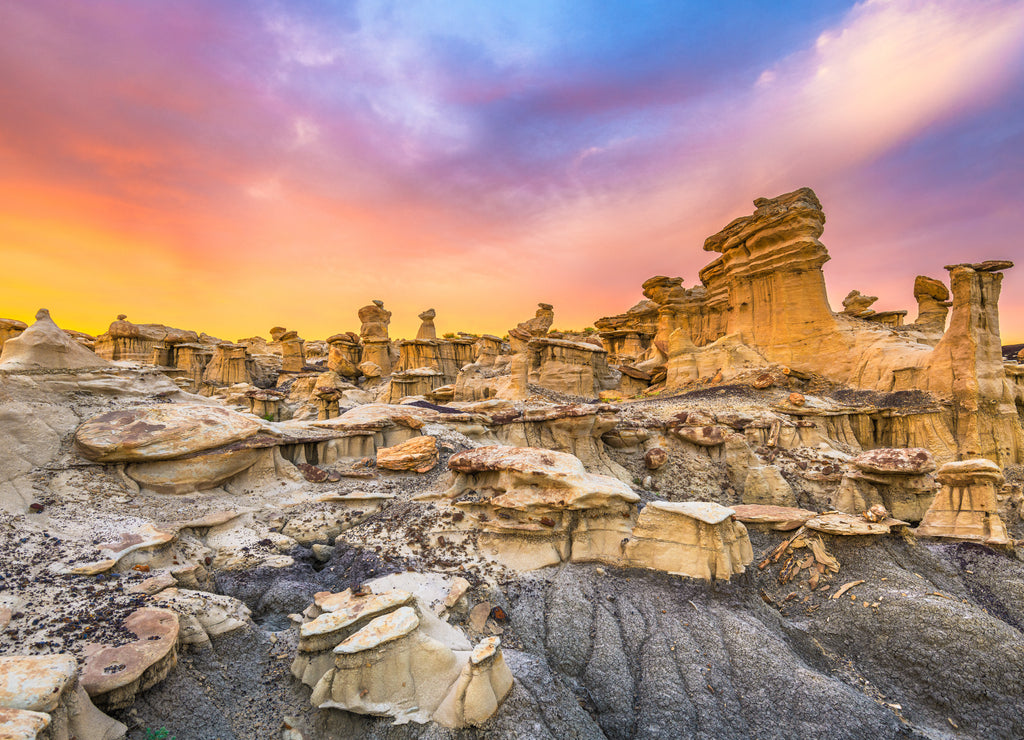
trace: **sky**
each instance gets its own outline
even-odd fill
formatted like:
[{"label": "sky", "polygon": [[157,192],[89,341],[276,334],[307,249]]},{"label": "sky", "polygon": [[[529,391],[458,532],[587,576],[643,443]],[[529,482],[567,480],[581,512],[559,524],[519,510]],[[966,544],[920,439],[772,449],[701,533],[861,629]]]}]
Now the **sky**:
[{"label": "sky", "polygon": [[[306,0],[96,0],[77,2],[0,0],[0,253],[4,258],[0,316],[30,321],[39,307],[48,307],[58,324],[97,335],[121,312],[137,323],[161,323],[235,340],[285,325],[309,340],[359,328],[357,309],[378,298],[393,312],[391,336],[414,337],[420,311],[435,307],[437,330],[503,333],[547,302],[555,305],[555,328],[581,328],[640,301],[640,284],[653,275],[681,276],[690,287],[713,256],[702,249],[704,239],[753,209],[752,201],[809,186],[817,192],[828,218],[822,239],[833,258],[824,268],[833,310],[852,288],[879,297],[876,310],[916,309],[911,287],[918,273],[946,279],[946,264],[1024,257],[1024,6],[1022,0],[718,0],[517,0],[355,0],[335,3]],[[1024,264],[1007,272],[1000,306],[1003,342],[1024,342]]]}]

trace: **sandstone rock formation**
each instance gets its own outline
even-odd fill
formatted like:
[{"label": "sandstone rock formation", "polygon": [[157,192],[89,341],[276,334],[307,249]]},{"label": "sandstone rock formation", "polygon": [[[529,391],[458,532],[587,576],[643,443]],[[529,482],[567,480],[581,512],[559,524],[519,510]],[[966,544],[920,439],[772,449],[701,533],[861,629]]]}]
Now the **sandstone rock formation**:
[{"label": "sandstone rock formation", "polygon": [[329,345],[328,364],[329,369],[345,377],[352,378],[358,378],[360,374],[358,367],[361,362],[361,346],[359,336],[352,332],[348,332],[331,336],[327,340]]},{"label": "sandstone rock formation", "polygon": [[853,469],[845,473],[836,495],[835,508],[853,514],[859,514],[876,506],[882,506],[896,518],[913,522],[920,522],[931,504],[937,487],[934,477],[930,474],[937,468],[933,457],[926,449],[893,449],[881,448],[863,453],[852,460]]},{"label": "sandstone rock formation", "polygon": [[124,725],[98,711],[78,682],[79,662],[72,656],[64,654],[44,655],[0,656],[0,737],[16,740],[38,738],[49,740],[73,740],[77,738],[93,738],[97,740],[117,740],[124,737],[127,729]]},{"label": "sandstone rock formation", "polygon": [[863,295],[857,290],[852,290],[842,302],[843,308],[843,313],[858,318],[866,318],[876,312],[869,307],[879,300],[877,296],[869,296]]},{"label": "sandstone rock formation", "polygon": [[434,468],[437,463],[438,455],[436,440],[433,436],[419,436],[392,447],[378,449],[376,461],[378,468],[399,471],[411,471],[419,473],[424,473]]},{"label": "sandstone rock formation", "polygon": [[952,304],[949,289],[942,281],[925,276],[919,276],[915,278],[914,289],[914,296],[918,303],[918,315],[913,325],[922,331],[939,336],[945,331],[949,308]]},{"label": "sandstone rock formation", "polygon": [[753,559],[752,548],[744,525],[732,519],[733,510],[715,503],[693,502],[680,502],[676,503],[653,501],[643,508],[625,548],[625,560],[632,565],[708,580],[720,579],[729,580],[732,575],[743,573],[746,565]]},{"label": "sandstone rock formation", "polygon": [[288,373],[296,373],[301,372],[305,364],[304,342],[295,331],[290,331],[281,335],[278,339],[281,345],[282,359],[281,372]]},{"label": "sandstone rock formation", "polygon": [[941,487],[916,531],[918,536],[939,537],[1004,545],[1010,543],[1005,525],[997,511],[996,490],[1005,480],[999,467],[986,458],[947,463],[938,470],[936,477]]},{"label": "sandstone rock formation", "polygon": [[21,334],[28,326],[25,322],[13,319],[0,319],[0,349],[6,341]]},{"label": "sandstone rock formation", "polygon": [[544,336],[550,329],[554,320],[553,305],[540,302],[534,318],[522,322],[517,325],[516,330],[520,333],[532,336]]},{"label": "sandstone rock formation", "polygon": [[212,357],[206,366],[203,375],[203,383],[219,387],[228,386],[241,383],[251,384],[252,378],[247,362],[248,356],[245,347],[241,345],[221,344],[216,346]]},{"label": "sandstone rock formation", "polygon": [[418,317],[422,322],[416,336],[417,340],[430,339],[436,339],[436,330],[434,324],[434,320],[436,313],[434,309],[429,309],[421,313]]},{"label": "sandstone rock formation", "polygon": [[130,705],[136,694],[164,679],[177,662],[178,619],[173,611],[154,608],[142,608],[130,615],[125,623],[125,628],[137,637],[134,641],[114,646],[100,646],[86,658],[82,676],[82,686],[97,705],[104,708],[119,709]]},{"label": "sandstone rock formation", "polygon": [[17,336],[4,342],[0,357],[0,370],[16,371],[33,370],[54,370],[63,369],[76,370],[109,366],[108,362],[69,337],[54,323],[46,309],[40,309],[37,313],[35,322]]},{"label": "sandstone rock formation", "polygon": [[513,687],[513,677],[502,656],[499,637],[493,636],[485,639],[475,647],[461,673],[434,714],[433,719],[444,726],[455,728],[483,725],[497,710],[502,701]]},{"label": "sandstone rock formation", "polygon": [[379,367],[383,375],[389,375],[392,367],[391,347],[388,332],[388,326],[390,322],[391,312],[386,310],[382,301],[374,300],[372,304],[359,309],[358,315],[361,322],[360,336],[363,342],[362,357],[362,363],[373,363]]},{"label": "sandstone rock formation", "polygon": [[178,329],[159,324],[134,324],[128,321],[126,315],[122,314],[110,325],[108,331],[95,339],[94,350],[100,357],[115,361],[130,361],[149,364],[168,365],[166,353],[174,345],[184,343],[199,343],[199,336],[196,332]]}]

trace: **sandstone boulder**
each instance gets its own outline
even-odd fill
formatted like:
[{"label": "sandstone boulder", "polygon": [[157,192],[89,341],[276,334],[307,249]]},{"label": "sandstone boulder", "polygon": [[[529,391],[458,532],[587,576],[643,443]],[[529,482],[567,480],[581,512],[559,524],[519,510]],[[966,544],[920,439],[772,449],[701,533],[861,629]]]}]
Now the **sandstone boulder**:
[{"label": "sandstone boulder", "polygon": [[123,462],[165,460],[183,457],[190,454],[223,446],[251,437],[260,430],[260,422],[223,407],[191,404],[158,404],[101,414],[86,421],[78,429],[75,435],[77,449],[88,459],[100,462]]},{"label": "sandstone boulder", "polygon": [[178,617],[174,612],[167,609],[143,607],[130,614],[125,621],[124,628],[137,637],[134,641],[116,646],[99,646],[87,655],[83,669],[82,686],[97,705],[104,708],[119,709],[130,706],[137,694],[163,680],[177,661],[177,645],[179,629]]},{"label": "sandstone boulder", "polygon": [[425,473],[434,468],[438,459],[438,452],[435,438],[431,436],[420,436],[411,439],[393,447],[384,448],[377,450],[377,468],[400,471],[413,471],[419,473]]}]

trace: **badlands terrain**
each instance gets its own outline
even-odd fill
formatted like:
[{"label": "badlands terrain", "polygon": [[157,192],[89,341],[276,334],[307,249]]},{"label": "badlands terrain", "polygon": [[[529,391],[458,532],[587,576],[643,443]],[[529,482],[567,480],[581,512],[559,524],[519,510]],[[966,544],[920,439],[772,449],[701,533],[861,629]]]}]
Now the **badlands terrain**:
[{"label": "badlands terrain", "polygon": [[825,213],[811,189],[767,199],[705,241],[713,259],[690,288],[676,277],[653,276],[641,286],[645,300],[578,333],[552,332],[556,310],[547,303],[505,335],[437,334],[434,310],[424,310],[416,338],[392,339],[385,304],[373,300],[333,337],[306,340],[284,327],[236,342],[119,316],[100,337],[65,331],[42,309],[32,325],[0,319],[0,737],[94,740],[166,737],[188,740],[364,738],[1024,738],[1024,565],[1021,561],[1024,363],[1000,343],[998,303],[1004,261],[977,255],[906,287],[910,311],[874,312],[869,286],[830,303],[823,280]]}]

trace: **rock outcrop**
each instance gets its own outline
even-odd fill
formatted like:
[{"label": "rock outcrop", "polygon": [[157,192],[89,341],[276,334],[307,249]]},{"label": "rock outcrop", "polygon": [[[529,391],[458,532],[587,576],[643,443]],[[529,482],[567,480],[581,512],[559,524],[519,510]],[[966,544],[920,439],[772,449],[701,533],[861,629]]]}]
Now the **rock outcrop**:
[{"label": "rock outcrop", "polygon": [[715,503],[695,502],[672,502],[653,501],[643,508],[625,548],[625,561],[632,565],[707,580],[721,579],[728,580],[734,575],[742,573],[753,558],[753,552],[745,526],[733,518],[734,510]]},{"label": "rock outcrop", "polygon": [[37,370],[76,370],[109,367],[110,363],[72,339],[54,324],[47,309],[40,309],[36,315],[36,321],[18,335],[5,341],[0,352],[0,370],[16,371]]},{"label": "rock outcrop", "polygon": [[912,522],[921,522],[934,498],[937,485],[931,473],[937,468],[933,457],[926,449],[892,449],[884,448],[867,451],[851,460],[852,468],[845,473],[835,498],[835,508],[855,515],[869,510],[875,506],[881,506],[895,518]]},{"label": "rock outcrop", "polygon": [[201,340],[196,332],[178,329],[160,324],[134,324],[128,321],[126,315],[122,314],[110,325],[107,332],[95,338],[94,350],[99,356],[112,361],[131,361],[145,364],[168,365],[167,353],[175,344],[190,343],[197,343]]},{"label": "rock outcrop", "polygon": [[434,309],[428,309],[417,316],[422,322],[416,336],[416,340],[423,340],[436,339],[436,330],[434,324],[434,320],[436,313]]},{"label": "rock outcrop", "polygon": [[360,335],[363,343],[362,354],[362,362],[376,364],[384,375],[390,375],[392,367],[392,361],[390,339],[388,333],[388,327],[391,317],[391,312],[386,310],[382,301],[374,300],[372,304],[359,309],[358,316],[361,322]]},{"label": "rock outcrop", "polygon": [[1006,527],[998,513],[996,490],[1004,481],[1003,473],[997,465],[985,458],[947,463],[938,470],[936,477],[941,487],[916,531],[917,536],[938,537],[1003,545],[1010,543]]}]

